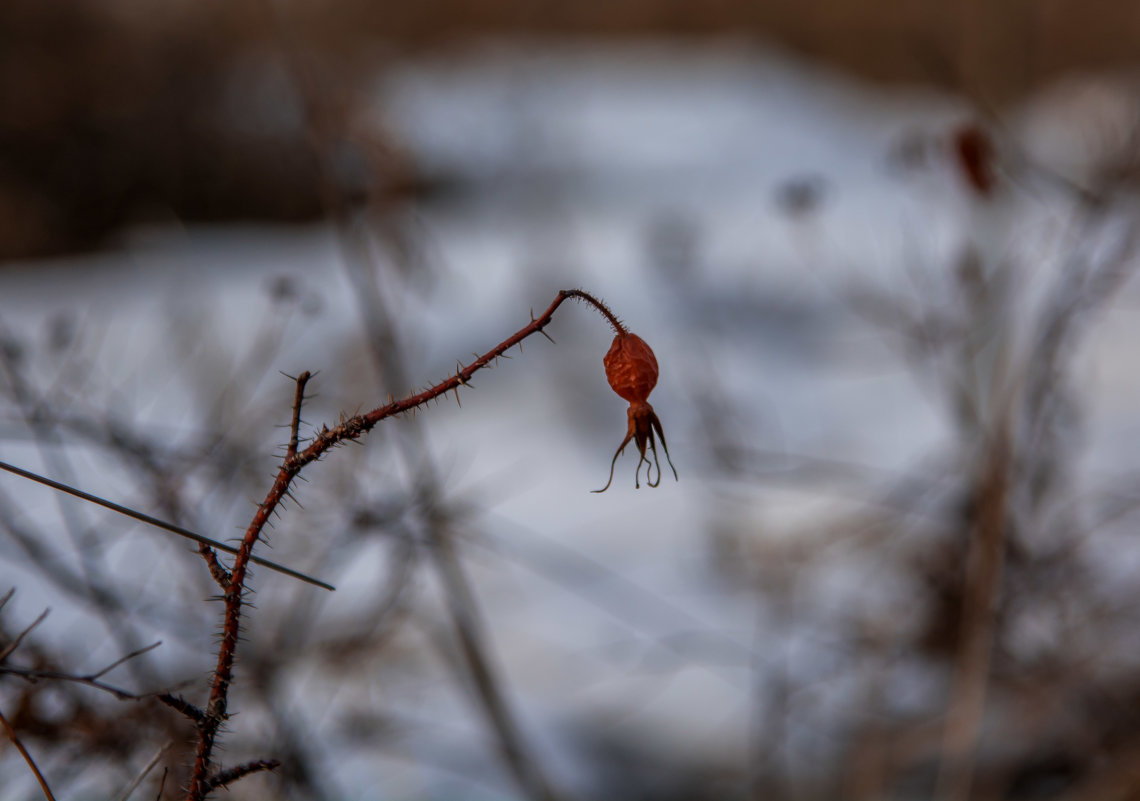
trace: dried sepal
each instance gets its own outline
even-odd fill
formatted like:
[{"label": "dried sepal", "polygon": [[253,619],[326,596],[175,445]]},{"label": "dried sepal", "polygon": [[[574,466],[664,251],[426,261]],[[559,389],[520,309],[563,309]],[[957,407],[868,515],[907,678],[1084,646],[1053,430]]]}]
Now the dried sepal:
[{"label": "dried sepal", "polygon": [[[631,440],[635,442],[639,453],[639,459],[635,472],[635,488],[640,488],[640,469],[643,462],[647,465],[647,484],[652,487],[659,486],[662,474],[656,447],[656,438],[660,438],[667,460],[676,480],[678,476],[669,454],[665,437],[661,424],[652,407],[647,403],[631,404],[627,411],[628,421],[627,433],[614,455],[607,484],[603,488],[592,491],[596,493],[604,492],[611,485],[617,460]],[[647,447],[652,454],[652,461],[646,454]],[[656,467],[656,479],[653,478],[653,467]]]}]

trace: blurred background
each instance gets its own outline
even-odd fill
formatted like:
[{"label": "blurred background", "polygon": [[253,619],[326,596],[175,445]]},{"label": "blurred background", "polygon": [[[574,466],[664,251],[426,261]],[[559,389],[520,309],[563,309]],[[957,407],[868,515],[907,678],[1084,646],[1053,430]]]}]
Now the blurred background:
[{"label": "blurred background", "polygon": [[[550,327],[473,380],[473,388],[378,429],[309,467],[260,554],[337,585],[335,594],[256,568],[219,762],[279,758],[281,768],[231,785],[239,799],[875,801],[1140,798],[1140,543],[1137,539],[1140,299],[1134,272],[1140,135],[1140,12],[1117,2],[664,2],[178,2],[5,0],[0,14],[0,458],[221,540],[239,536],[271,483],[287,438],[295,374],[314,371],[301,434],[434,383],[524,326],[566,287],[595,292],[655,350],[662,374],[652,400],[681,478],[637,490],[630,451],[599,495],[627,419],[601,368],[612,332],[587,305],[563,304]],[[147,694],[168,689],[204,704],[222,611],[208,569],[187,543],[5,473],[0,492],[0,708],[60,798],[179,798],[193,754],[193,727]],[[0,739],[0,797],[43,797],[21,754]],[[85,681],[28,677],[27,670],[88,677],[156,640],[162,645],[98,677],[143,699],[123,701]]]}]

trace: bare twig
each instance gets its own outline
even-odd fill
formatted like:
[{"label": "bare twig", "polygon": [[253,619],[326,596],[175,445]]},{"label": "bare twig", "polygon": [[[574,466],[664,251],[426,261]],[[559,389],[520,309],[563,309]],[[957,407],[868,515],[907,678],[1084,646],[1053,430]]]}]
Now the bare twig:
[{"label": "bare twig", "polygon": [[[0,461],[0,469],[33,481],[156,527],[209,546],[235,555],[239,553],[239,549],[188,530],[184,528],[110,501],[13,465]],[[310,584],[330,590],[336,589],[331,585],[274,562],[254,556],[248,558],[255,563]]]},{"label": "bare twig", "polygon": [[161,747],[147,764],[125,789],[117,801],[128,801],[129,797],[138,787],[150,772],[173,746],[173,742],[168,742]]},{"label": "bare twig", "polygon": [[221,770],[212,776],[206,781],[207,789],[211,790],[219,787],[223,787],[247,775],[276,769],[280,763],[276,760],[258,760],[245,763]]},{"label": "bare twig", "polygon": [[55,797],[52,792],[46,780],[33,759],[2,712],[0,710],[0,722],[3,726],[9,739],[21,754],[36,778],[46,798],[50,801],[55,801]]},{"label": "bare twig", "polygon": [[128,654],[113,662],[104,668],[85,677],[93,680],[99,678],[125,662],[136,657],[144,654],[160,646],[162,642],[157,640],[156,642],[136,650]]},{"label": "bare twig", "polygon": [[977,510],[968,550],[962,605],[960,636],[954,669],[953,683],[944,726],[942,760],[939,771],[937,797],[946,801],[966,801],[971,795],[976,750],[989,676],[996,622],[996,607],[1002,580],[1009,499],[1009,464],[1008,423],[999,423],[986,466],[976,485]]},{"label": "bare twig", "polygon": [[2,650],[0,650],[0,664],[17,649],[25,638],[29,634],[44,621],[50,612],[50,609],[45,609],[32,623],[23,630]]},{"label": "bare twig", "polygon": [[0,665],[0,675],[11,675],[33,683],[42,680],[64,681],[88,686],[111,694],[120,700],[138,700],[144,697],[103,682],[90,676],[78,675],[57,671],[20,668],[6,665]]},{"label": "bare twig", "polygon": [[[89,686],[109,693],[121,700],[137,700],[144,697],[100,681],[102,677],[115,668],[132,659],[148,652],[159,646],[162,642],[156,642],[118,659],[105,667],[92,673],[80,675],[51,670],[24,668],[8,665],[0,664],[0,674],[12,675],[33,683],[42,680],[51,680],[64,681]],[[21,638],[44,618],[46,611],[34,624],[24,631],[10,647],[11,651]]]}]

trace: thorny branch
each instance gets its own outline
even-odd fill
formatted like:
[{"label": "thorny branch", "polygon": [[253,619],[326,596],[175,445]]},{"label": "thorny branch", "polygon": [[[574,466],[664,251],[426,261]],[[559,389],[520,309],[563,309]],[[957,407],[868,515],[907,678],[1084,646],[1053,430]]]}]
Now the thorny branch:
[{"label": "thorny branch", "polygon": [[[278,481],[284,480],[284,491],[293,477],[306,465],[318,459],[330,448],[347,440],[356,440],[383,419],[415,409],[468,383],[474,374],[535,333],[545,333],[541,330],[549,324],[557,308],[568,298],[580,299],[595,307],[619,333],[626,330],[622,324],[605,305],[591,295],[580,290],[562,290],[548,308],[537,318],[533,317],[530,323],[483,355],[478,357],[466,366],[460,366],[455,373],[443,381],[419,393],[395,400],[366,413],[349,417],[333,428],[323,427],[309,446],[286,459],[278,475]],[[276,481],[262,506],[271,501],[274,508],[280,500],[280,494],[275,498]]]},{"label": "thorny branch", "polygon": [[210,775],[213,753],[219,729],[227,718],[228,693],[233,677],[233,667],[239,634],[246,577],[253,550],[271,516],[289,493],[292,481],[305,466],[317,460],[333,447],[347,441],[355,441],[384,419],[413,410],[469,383],[472,376],[533,334],[542,333],[561,304],[571,298],[586,302],[602,314],[619,334],[627,329],[598,298],[580,290],[562,290],[546,310],[512,335],[435,386],[360,414],[346,418],[333,428],[324,425],[307,448],[300,449],[298,431],[305,384],[310,377],[307,372],[297,377],[289,446],[286,455],[272,485],[245,532],[232,565],[231,573],[223,595],[225,606],[221,642],[204,716],[198,726],[199,734],[194,765],[186,801],[202,801],[217,785]]},{"label": "thorny branch", "polygon": [[175,696],[168,693],[163,693],[156,696],[160,702],[184,715],[197,725],[199,725],[205,720],[205,713],[196,706],[187,701],[180,696]]},{"label": "thorny branch", "polygon": [[207,780],[208,789],[214,789],[218,787],[223,787],[243,777],[254,773],[275,770],[281,764],[276,760],[258,760],[234,766],[220,771]]}]

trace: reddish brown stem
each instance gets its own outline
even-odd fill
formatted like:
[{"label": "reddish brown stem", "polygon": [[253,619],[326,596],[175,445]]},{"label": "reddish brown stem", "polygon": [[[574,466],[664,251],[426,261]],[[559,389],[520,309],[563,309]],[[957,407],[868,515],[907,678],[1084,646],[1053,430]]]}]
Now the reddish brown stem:
[{"label": "reddish brown stem", "polygon": [[253,549],[270,517],[288,492],[292,481],[303,467],[318,459],[332,447],[345,441],[356,440],[383,419],[415,409],[467,383],[473,375],[531,335],[542,332],[560,305],[569,298],[582,300],[594,306],[620,334],[626,331],[625,327],[601,301],[581,290],[562,290],[543,313],[518,331],[443,381],[426,390],[386,404],[363,414],[349,417],[333,428],[323,426],[306,449],[298,450],[297,434],[306,373],[298,377],[290,441],[286,456],[265,499],[259,506],[245,533],[233,563],[229,583],[223,588],[225,608],[221,642],[204,718],[199,725],[199,739],[186,801],[202,801],[214,787],[209,777],[212,755],[219,728],[227,717],[227,701],[240,627],[244,585]]},{"label": "reddish brown stem", "polygon": [[162,703],[184,715],[199,726],[205,719],[205,713],[201,710],[181,697],[166,693],[162,693],[155,697]]},{"label": "reddish brown stem", "polygon": [[[301,408],[304,398],[305,387],[312,375],[306,370],[294,379],[296,386],[290,428],[290,436],[286,452],[285,463],[290,462],[296,455],[298,449]],[[221,565],[213,549],[203,542],[199,542],[199,551],[205,560],[212,576],[218,585],[226,592],[233,582],[233,575]]]},{"label": "reddish brown stem", "polygon": [[290,440],[287,448],[286,461],[290,460],[296,455],[298,447],[301,408],[304,398],[305,387],[311,376],[310,372],[306,371],[295,378],[296,386],[292,419],[290,429]]},{"label": "reddish brown stem", "polygon": [[205,543],[199,542],[198,547],[199,552],[203,557],[214,580],[223,590],[227,587],[231,579],[231,575],[220,562],[215,551]]},{"label": "reddish brown stem", "polygon": [[581,290],[564,290],[560,293],[562,297],[571,297],[585,302],[591,305],[604,316],[613,328],[616,334],[629,334],[628,330],[624,325],[603,302],[589,293]]}]

